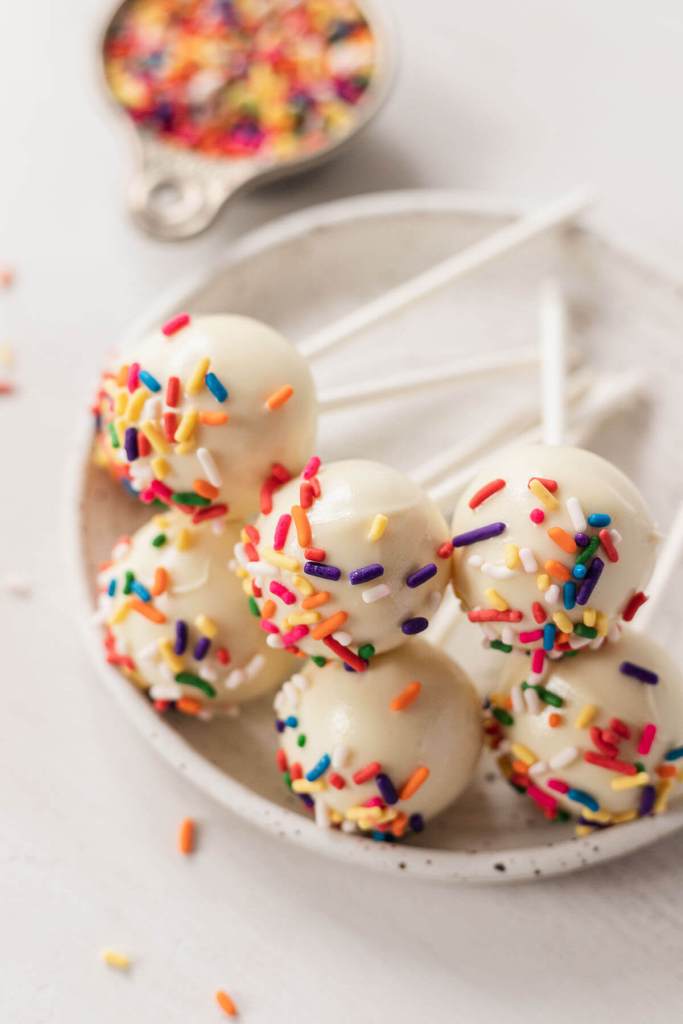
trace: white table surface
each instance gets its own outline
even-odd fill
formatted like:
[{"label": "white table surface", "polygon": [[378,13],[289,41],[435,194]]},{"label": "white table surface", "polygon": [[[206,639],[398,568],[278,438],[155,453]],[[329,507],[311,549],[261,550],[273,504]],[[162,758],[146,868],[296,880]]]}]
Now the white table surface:
[{"label": "white table surface", "polygon": [[[144,744],[93,679],[69,605],[68,567],[58,555],[64,468],[76,422],[103,353],[121,329],[168,280],[191,265],[207,265],[232,237],[287,210],[354,192],[413,186],[473,188],[542,199],[586,179],[596,183],[605,197],[592,220],[625,244],[679,272],[683,267],[683,148],[680,143],[683,11],[675,0],[644,5],[628,0],[550,4],[543,0],[456,2],[452,0],[394,0],[406,53],[397,93],[373,132],[337,164],[300,182],[252,196],[233,207],[205,238],[173,248],[140,237],[121,213],[126,160],[123,138],[96,88],[94,41],[107,4],[97,0],[0,4],[0,92],[3,123],[0,168],[0,258],[16,265],[20,277],[12,295],[0,298],[4,332],[17,347],[20,396],[0,400],[0,450],[4,480],[0,510],[0,577],[19,572],[35,583],[30,600],[0,593],[0,633],[3,655],[0,724],[0,1019],[4,1024],[214,1021],[221,1018],[212,993],[222,985],[234,995],[248,1024],[360,1021],[569,1022],[605,1011],[624,1022],[669,1021],[679,1011],[682,834],[625,861],[565,879],[507,889],[449,889],[352,872],[265,838],[219,811],[176,777]],[[201,823],[199,852],[189,861],[175,854],[176,825],[187,814]],[[127,977],[107,969],[97,959],[104,945],[128,951],[136,963]]]}]

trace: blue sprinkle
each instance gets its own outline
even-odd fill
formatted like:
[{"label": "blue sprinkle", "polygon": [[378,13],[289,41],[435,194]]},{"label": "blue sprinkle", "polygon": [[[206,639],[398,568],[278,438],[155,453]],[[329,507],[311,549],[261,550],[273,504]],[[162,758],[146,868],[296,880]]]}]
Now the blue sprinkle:
[{"label": "blue sprinkle", "polygon": [[137,580],[132,583],[130,588],[142,601],[147,603],[151,601],[151,594],[147,588]]},{"label": "blue sprinkle", "polygon": [[371,833],[371,837],[374,841],[381,842],[385,842],[389,841],[391,837],[389,833],[376,830]]},{"label": "blue sprinkle", "polygon": [[679,759],[683,758],[683,746],[679,746],[668,751],[665,756],[665,761],[675,761]]},{"label": "blue sprinkle", "polygon": [[148,389],[155,393],[161,391],[161,386],[154,376],[145,370],[139,370],[139,378],[145,385]]},{"label": "blue sprinkle", "polygon": [[601,528],[609,526],[611,523],[611,516],[607,514],[597,513],[593,513],[587,516],[587,521],[590,526],[597,528]]},{"label": "blue sprinkle", "polygon": [[325,753],[321,757],[315,766],[306,773],[305,777],[307,781],[312,782],[317,780],[326,772],[330,765],[331,759],[329,754]]},{"label": "blue sprinkle", "polygon": [[112,579],[109,584],[107,592],[109,597],[113,597],[116,592],[116,579]]},{"label": "blue sprinkle", "polygon": [[578,563],[573,567],[572,572],[573,577],[578,580],[582,580],[586,577],[588,570],[586,564]]},{"label": "blue sprinkle", "polygon": [[205,381],[206,385],[218,402],[225,402],[228,397],[228,392],[217,376],[212,372],[208,372],[205,376]]},{"label": "blue sprinkle", "polygon": [[543,649],[546,651],[550,651],[554,648],[556,633],[556,626],[552,623],[546,623],[543,630]]},{"label": "blue sprinkle", "polygon": [[566,795],[569,799],[588,807],[591,811],[596,812],[599,810],[599,804],[596,799],[584,791],[579,789],[569,789]]},{"label": "blue sprinkle", "polygon": [[296,728],[298,725],[298,717],[291,715],[285,719],[285,725],[291,728]]},{"label": "blue sprinkle", "polygon": [[568,580],[563,586],[563,599],[565,610],[571,610],[575,607],[576,601],[576,584]]}]

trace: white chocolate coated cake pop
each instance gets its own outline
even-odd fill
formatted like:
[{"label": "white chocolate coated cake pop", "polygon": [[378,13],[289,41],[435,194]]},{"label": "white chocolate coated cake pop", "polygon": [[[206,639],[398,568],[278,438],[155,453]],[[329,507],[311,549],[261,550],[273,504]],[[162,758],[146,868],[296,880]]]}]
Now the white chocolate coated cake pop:
[{"label": "white chocolate coated cake pop", "polygon": [[346,671],[338,661],[320,668],[310,664],[286,683],[274,701],[281,744],[277,760],[288,784],[315,813],[317,823],[324,826],[337,825],[348,831],[370,832],[375,839],[400,838],[408,831],[420,832],[426,820],[436,815],[458,797],[470,780],[482,746],[481,712],[476,692],[463,670],[443,652],[420,640],[374,658],[366,675]]},{"label": "white chocolate coated cake pop", "polygon": [[581,657],[564,658],[552,664],[542,682],[528,686],[529,657],[517,652],[506,660],[502,686],[491,698],[487,731],[493,747],[503,751],[499,764],[511,782],[529,795],[551,820],[563,810],[578,818],[585,829],[626,822],[664,809],[683,758],[683,678],[680,669],[663,648],[646,636],[625,630],[620,641]]},{"label": "white chocolate coated cake pop", "polygon": [[437,608],[450,575],[450,551],[446,523],[437,507],[418,486],[394,468],[366,460],[339,461],[320,466],[320,459],[312,458],[300,479],[287,484],[274,497],[272,511],[256,520],[251,543],[235,548],[241,574],[250,582],[270,645],[300,650],[321,659],[337,656],[361,672],[372,655],[391,649],[427,628],[430,614]]},{"label": "white chocolate coated cake pop", "polygon": [[269,507],[273,491],[301,470],[314,442],[317,415],[313,381],[306,361],[284,337],[263,323],[243,316],[214,315],[190,318],[184,313],[130,348],[103,377],[95,405],[97,421],[96,457],[145,501],[157,499],[189,512],[197,519],[228,513],[231,518],[244,520]]},{"label": "white chocolate coated cake pop", "polygon": [[106,625],[105,646],[108,661],[121,669],[163,709],[171,705],[191,714],[225,711],[275,688],[293,670],[297,660],[284,653],[266,648],[256,617],[245,600],[242,588],[230,565],[234,545],[240,534],[240,525],[221,520],[194,525],[178,512],[158,514],[131,537],[117,542],[112,561],[100,573],[100,611]]},{"label": "white chocolate coated cake pop", "polygon": [[600,645],[618,619],[630,620],[645,596],[641,592],[652,574],[658,537],[644,501],[633,483],[611,463],[589,451],[570,447],[541,445],[507,449],[490,458],[459,501],[453,518],[454,585],[471,621],[480,623],[489,639],[504,650],[519,648],[538,651],[534,668],[538,672],[546,652],[551,657],[564,650]]}]

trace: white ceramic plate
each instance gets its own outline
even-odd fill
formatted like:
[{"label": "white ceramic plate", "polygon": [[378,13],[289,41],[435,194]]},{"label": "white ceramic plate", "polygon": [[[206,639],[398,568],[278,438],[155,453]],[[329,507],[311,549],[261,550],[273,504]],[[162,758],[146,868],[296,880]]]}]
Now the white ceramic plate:
[{"label": "white ceramic plate", "polygon": [[[538,281],[551,267],[560,270],[570,290],[575,340],[598,367],[635,365],[663,370],[652,383],[656,400],[647,406],[627,410],[594,439],[594,447],[619,463],[645,490],[665,527],[673,508],[683,463],[675,432],[677,396],[666,372],[683,330],[683,301],[667,280],[642,268],[591,233],[578,231],[540,240],[315,363],[316,376],[322,385],[364,379],[420,363],[431,366],[443,357],[528,344],[535,332],[535,298]],[[145,738],[180,772],[233,813],[283,838],[341,861],[397,874],[443,881],[497,882],[536,878],[566,872],[633,851],[683,826],[683,810],[576,839],[570,826],[548,824],[500,779],[487,754],[467,794],[418,838],[396,846],[316,828],[283,787],[274,764],[275,739],[271,698],[247,706],[239,719],[203,724],[181,716],[158,717],[146,699],[103,661],[99,629],[91,625],[85,635],[98,675]],[[197,313],[233,311],[267,320],[295,340],[509,220],[513,206],[489,198],[441,192],[406,192],[357,198],[317,207],[270,224],[230,248],[221,267],[188,277],[147,311],[126,335],[129,341],[182,308]],[[322,423],[319,453],[325,458],[364,454],[393,462],[408,471],[429,455],[510,408],[537,402],[534,374],[519,374],[430,392],[330,415]],[[90,430],[84,429],[72,494],[73,563],[79,567],[80,602],[93,610],[95,565],[109,554],[114,538],[139,526],[147,514],[90,464]],[[477,631],[466,625],[449,640],[449,650],[483,682],[500,663],[482,657]],[[676,591],[658,626],[662,641],[674,636]]]}]

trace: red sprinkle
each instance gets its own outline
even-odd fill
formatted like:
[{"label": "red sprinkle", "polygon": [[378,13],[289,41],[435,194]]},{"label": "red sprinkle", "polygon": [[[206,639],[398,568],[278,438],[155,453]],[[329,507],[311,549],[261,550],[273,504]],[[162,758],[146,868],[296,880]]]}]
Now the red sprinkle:
[{"label": "red sprinkle", "polygon": [[622,614],[623,621],[629,622],[632,621],[640,607],[648,600],[647,596],[642,592],[636,592],[631,598],[627,604]]},{"label": "red sprinkle", "polygon": [[548,786],[548,787],[556,791],[564,794],[569,791],[570,787],[565,781],[557,778],[553,778],[546,781]]},{"label": "red sprinkle", "polygon": [[470,499],[468,504],[471,509],[475,509],[494,494],[503,489],[506,485],[506,481],[502,479],[494,479],[480,488]]},{"label": "red sprinkle", "polygon": [[250,524],[246,524],[243,529],[249,538],[254,544],[258,544],[260,541],[260,535],[258,529],[254,526]]},{"label": "red sprinkle", "polygon": [[140,457],[145,457],[149,455],[151,451],[151,445],[147,437],[140,431],[139,431],[137,436],[139,453]]},{"label": "red sprinkle", "polygon": [[186,326],[190,323],[190,316],[186,313],[181,313],[172,318],[162,326],[161,330],[166,337],[170,337]]},{"label": "red sprinkle", "polygon": [[326,551],[321,548],[310,547],[305,549],[304,554],[307,561],[324,562],[326,558]]},{"label": "red sprinkle", "polygon": [[596,726],[592,726],[590,729],[590,738],[593,743],[604,756],[611,757],[615,757],[618,752],[618,748],[614,745],[610,743],[603,737],[602,730]]},{"label": "red sprinkle", "polygon": [[175,433],[177,428],[177,417],[175,413],[171,412],[165,412],[163,415],[163,423],[165,436],[168,441],[173,442],[175,437]]},{"label": "red sprinkle", "polygon": [[371,780],[381,771],[381,764],[375,761],[368,764],[354,773],[352,777],[354,782],[359,785]]},{"label": "red sprinkle", "polygon": [[303,769],[300,763],[296,762],[290,766],[290,777],[293,782],[303,777]]},{"label": "red sprinkle", "polygon": [[535,620],[539,625],[545,622],[547,618],[547,614],[545,610],[542,605],[538,602],[534,602],[532,606],[532,613]]},{"label": "red sprinkle", "polygon": [[132,393],[137,389],[139,381],[139,376],[140,364],[136,362],[130,365],[128,373],[127,384],[129,392]]},{"label": "red sprinkle", "polygon": [[273,463],[271,467],[271,476],[280,484],[288,483],[291,478],[291,474],[281,463]]},{"label": "red sprinkle", "polygon": [[530,478],[529,485],[533,480],[537,480],[542,483],[545,488],[552,493],[556,492],[558,488],[558,484],[556,480],[549,478],[544,478],[536,476]]},{"label": "red sprinkle", "polygon": [[346,783],[343,777],[336,772],[328,773],[327,780],[330,785],[337,789],[342,789],[346,787]]},{"label": "red sprinkle", "polygon": [[619,553],[613,542],[610,531],[606,528],[600,530],[598,536],[609,561],[615,563],[619,561]]},{"label": "red sprinkle", "polygon": [[287,539],[292,519],[291,514],[284,514],[279,517],[274,531],[273,548],[276,551],[280,551],[283,549]]},{"label": "red sprinkle", "polygon": [[517,622],[521,621],[523,617],[523,613],[517,610],[499,611],[492,609],[474,609],[468,613],[468,620],[472,622]]},{"label": "red sprinkle", "polygon": [[171,407],[175,407],[177,406],[180,393],[180,379],[176,376],[172,376],[168,379],[166,391],[166,404]]},{"label": "red sprinkle", "polygon": [[227,504],[219,504],[198,509],[192,514],[192,523],[197,524],[212,519],[222,517],[228,513],[229,508]]},{"label": "red sprinkle", "polygon": [[338,657],[357,671],[362,672],[366,671],[369,664],[349,649],[337,641],[331,636],[323,638],[323,643]]},{"label": "red sprinkle", "polygon": [[244,544],[244,550],[246,555],[249,562],[254,562],[259,561],[259,556],[257,551],[253,544],[249,541]]},{"label": "red sprinkle", "polygon": [[649,754],[658,729],[654,723],[647,723],[643,728],[640,738],[637,750],[638,754],[645,755]]},{"label": "red sprinkle", "polygon": [[229,651],[224,647],[219,647],[216,651],[216,656],[218,661],[223,665],[228,665],[231,659]]},{"label": "red sprinkle", "polygon": [[303,482],[300,487],[300,504],[303,509],[308,509],[313,505],[314,499],[314,492],[312,484],[309,482]]},{"label": "red sprinkle", "polygon": [[285,752],[282,748],[278,748],[276,755],[276,760],[278,768],[281,772],[285,772],[288,766],[288,762],[287,757]]},{"label": "red sprinkle", "polygon": [[631,733],[629,726],[620,719],[615,717],[610,720],[609,724],[611,729],[621,737],[625,739],[630,739]]},{"label": "red sprinkle", "polygon": [[588,763],[613,771],[628,775],[635,775],[637,770],[635,765],[591,751],[584,752],[584,760]]},{"label": "red sprinkle", "polygon": [[532,631],[523,631],[519,633],[519,641],[523,644],[533,643],[543,638],[543,630],[534,630]]},{"label": "red sprinkle", "polygon": [[541,674],[543,670],[545,658],[545,653],[543,649],[539,648],[532,653],[531,664],[532,671],[536,674]]},{"label": "red sprinkle", "polygon": [[445,559],[451,557],[453,550],[453,545],[451,540],[449,540],[440,545],[437,549],[437,553],[438,557]]}]

